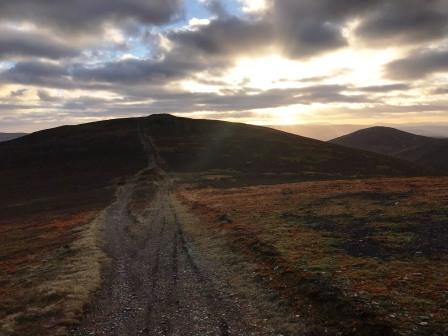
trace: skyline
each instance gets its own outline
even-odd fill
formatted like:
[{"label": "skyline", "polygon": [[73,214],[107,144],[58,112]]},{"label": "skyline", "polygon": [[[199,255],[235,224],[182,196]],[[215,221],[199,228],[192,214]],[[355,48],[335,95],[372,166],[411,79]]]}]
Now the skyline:
[{"label": "skyline", "polygon": [[79,0],[75,2],[54,4],[50,1],[17,0],[0,6],[0,131],[30,131],[67,124],[75,124],[112,118],[142,116],[154,113],[170,113],[185,117],[217,119],[267,125],[310,124],[348,124],[367,125],[390,124],[448,124],[448,0],[361,1],[263,0],[200,1],[196,0],[133,0],[129,1]]}]

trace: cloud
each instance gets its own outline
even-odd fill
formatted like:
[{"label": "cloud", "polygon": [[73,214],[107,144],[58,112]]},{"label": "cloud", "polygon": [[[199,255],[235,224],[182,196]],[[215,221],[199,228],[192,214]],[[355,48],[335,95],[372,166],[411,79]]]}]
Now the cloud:
[{"label": "cloud", "polygon": [[[217,1],[209,2],[217,16],[210,24],[201,26],[194,30],[173,32],[167,36],[175,43],[195,49],[202,53],[212,55],[225,54],[229,56],[237,56],[243,54],[251,54],[273,49],[281,52],[288,57],[296,59],[305,58],[346,46],[347,42],[343,34],[344,20],[351,11],[338,10],[339,6],[335,6],[333,1],[328,0],[320,1],[320,5],[316,5],[317,1],[305,0],[301,1],[289,0],[268,1],[267,9],[256,16],[241,17],[227,15]],[[342,5],[348,6],[348,1],[341,1]],[[364,6],[352,5],[355,9]]]},{"label": "cloud", "polygon": [[[342,33],[344,17],[348,12],[344,13],[339,10],[339,6],[333,6],[334,1],[327,0],[319,1],[305,0],[301,1],[287,0],[281,0],[277,1],[271,0],[266,19],[273,25],[280,47],[285,54],[292,58],[302,58],[343,47],[348,44]],[[344,6],[347,1],[341,1],[340,6]]]},{"label": "cloud", "polygon": [[19,89],[11,92],[10,93],[9,97],[12,98],[18,98],[23,96],[28,90],[26,89]]},{"label": "cloud", "polygon": [[68,74],[68,69],[58,64],[36,61],[24,61],[16,63],[12,68],[0,73],[0,82],[48,87],[66,88],[74,86],[67,80]]},{"label": "cloud", "polygon": [[38,90],[37,93],[38,98],[43,102],[55,102],[60,101],[60,98],[56,97],[53,96],[46,91],[44,90]]},{"label": "cloud", "polygon": [[361,87],[357,89],[359,91],[375,93],[385,93],[397,91],[403,91],[408,90],[412,87],[410,85],[402,83],[395,83],[397,84],[376,85],[371,86]]},{"label": "cloud", "polygon": [[2,28],[3,32],[0,36],[0,59],[8,59],[12,57],[24,57],[28,58],[35,57],[51,59],[55,60],[65,58],[74,57],[80,54],[81,50],[55,40],[49,36],[44,34],[40,34],[33,32],[27,32]]},{"label": "cloud", "polygon": [[122,24],[128,21],[135,21],[144,24],[153,24],[158,25],[166,23],[176,18],[181,13],[182,0],[87,0],[65,1],[41,0],[37,1],[33,0],[17,0],[13,1],[0,1],[0,20],[27,22],[33,23],[38,26],[51,27],[57,33],[61,32],[66,34],[87,33],[100,28],[106,23],[111,23]]},{"label": "cloud", "polygon": [[[434,113],[448,110],[440,95],[446,93],[444,88],[434,89],[435,85],[443,86],[443,82],[436,83],[426,79],[433,74],[448,72],[448,51],[444,46],[448,23],[448,0],[264,0],[258,10],[237,9],[224,0],[185,0],[199,2],[193,5],[182,0],[81,0],[74,1],[33,0],[0,1],[0,27],[4,33],[0,37],[0,82],[2,88],[2,111],[9,109],[30,118],[34,110],[67,118],[139,115],[162,112],[187,114],[197,112],[229,118],[249,118],[262,110],[301,106],[307,111],[312,111],[321,105],[350,110],[362,106],[374,116],[422,112],[435,109]],[[265,55],[268,63],[272,58],[279,69],[255,62],[253,68],[243,69],[245,61]],[[412,49],[409,55],[386,64],[384,74],[376,71],[395,55],[403,55]],[[393,50],[388,54],[373,49],[389,49]],[[371,55],[365,67],[362,57]],[[405,81],[419,79],[418,86]],[[189,8],[195,8],[195,13],[183,13]],[[247,0],[234,2],[246,7]],[[403,91],[412,90],[412,95]]]},{"label": "cloud", "polygon": [[410,53],[408,57],[396,60],[390,63],[386,67],[386,73],[388,77],[395,79],[404,79],[411,80],[422,79],[436,73],[448,72],[448,50],[431,49],[427,49],[422,51],[418,50]]},{"label": "cloud", "polygon": [[210,24],[202,26],[195,30],[191,31],[179,31],[168,34],[168,38],[176,45],[183,49],[187,49],[207,55],[216,56],[236,56],[240,54],[249,54],[254,51],[259,51],[272,45],[273,41],[273,34],[272,27],[262,21],[251,21],[235,17],[226,17],[213,20]]},{"label": "cloud", "polygon": [[380,43],[384,45],[388,43],[411,43],[426,42],[445,37],[448,31],[448,5],[446,0],[390,0],[386,1],[378,1],[378,5],[361,18],[361,22],[355,31],[357,36],[367,42],[373,42]]}]

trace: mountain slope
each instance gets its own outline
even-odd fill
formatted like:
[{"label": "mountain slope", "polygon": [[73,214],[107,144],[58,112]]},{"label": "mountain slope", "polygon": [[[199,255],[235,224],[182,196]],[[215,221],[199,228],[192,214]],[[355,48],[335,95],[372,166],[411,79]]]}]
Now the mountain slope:
[{"label": "mountain slope", "polygon": [[194,120],[163,115],[149,117],[142,120],[146,132],[151,136],[160,156],[165,162],[168,170],[184,172],[216,169],[221,170],[235,170],[245,174],[288,173],[294,173],[317,178],[324,176],[331,177],[346,177],[357,176],[417,174],[422,173],[417,168],[402,161],[390,159],[386,157],[344,148],[339,146],[267,128],[249,125],[209,120]]},{"label": "mountain slope", "polygon": [[17,185],[25,182],[27,190],[41,191],[46,194],[63,189],[76,190],[106,185],[113,180],[134,172],[144,166],[146,161],[141,140],[142,133],[149,136],[167,170],[175,172],[189,172],[215,170],[228,170],[245,175],[282,174],[294,174],[298,178],[309,179],[363,177],[374,176],[407,176],[424,174],[421,169],[403,161],[294,135],[271,129],[249,125],[207,120],[196,120],[165,115],[154,115],[149,117],[112,120],[73,126],[66,126],[39,132],[8,142],[0,143],[0,178],[3,187],[2,191],[8,200],[24,198]]},{"label": "mountain slope", "polygon": [[0,133],[0,142],[2,142],[12,140],[26,135],[26,133]]},{"label": "mountain slope", "polygon": [[[100,253],[102,230],[118,225],[136,242],[128,245],[140,249],[141,238],[150,236],[134,234],[141,232],[141,224],[152,226],[147,232],[159,235],[160,230],[154,230],[153,218],[141,221],[131,212],[136,209],[144,213],[148,207],[152,209],[151,200],[154,185],[152,167],[153,160],[168,171],[177,173],[202,172],[206,174],[176,174],[178,178],[200,175],[229,175],[240,184],[272,183],[285,181],[285,177],[295,181],[314,179],[341,179],[355,177],[420,175],[423,171],[406,162],[372,153],[351,149],[261,127],[215,121],[186,119],[163,115],[144,118],[113,120],[74,126],[68,126],[39,132],[11,141],[0,143],[0,233],[2,237],[2,249],[0,255],[0,296],[8,299],[0,301],[0,331],[2,335],[4,324],[16,331],[15,335],[42,335],[63,334],[55,327],[66,328],[82,310],[82,304],[99,285],[101,278],[99,272],[104,256]],[[163,232],[175,241],[179,241],[178,227],[174,227],[176,235],[170,234],[168,223]],[[167,209],[164,218],[175,218],[165,201],[161,207],[153,209]],[[117,234],[118,239],[108,242],[123,241],[123,234]],[[158,223],[165,226],[161,216]]]},{"label": "mountain slope", "polygon": [[365,129],[331,140],[330,142],[352,148],[360,149],[391,156],[410,161],[422,166],[444,172],[448,170],[448,139],[438,139],[417,135],[392,128],[386,127],[373,127]]}]

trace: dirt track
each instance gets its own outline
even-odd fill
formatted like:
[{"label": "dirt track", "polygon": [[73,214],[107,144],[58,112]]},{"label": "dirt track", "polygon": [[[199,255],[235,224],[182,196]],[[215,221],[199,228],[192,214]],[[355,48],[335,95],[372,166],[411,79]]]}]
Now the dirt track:
[{"label": "dirt track", "polygon": [[127,227],[132,224],[133,218],[129,212],[129,204],[136,182],[132,182],[120,188],[116,201],[108,208],[105,221],[105,237],[107,245],[107,252],[112,260],[111,266],[105,275],[105,282],[92,307],[79,328],[72,335],[249,335],[258,333],[241,321],[237,306],[221,292],[217,289],[216,283],[209,278],[207,270],[199,268],[191,254],[174,208],[167,183],[162,181],[144,223],[145,236],[140,245],[128,235]]}]

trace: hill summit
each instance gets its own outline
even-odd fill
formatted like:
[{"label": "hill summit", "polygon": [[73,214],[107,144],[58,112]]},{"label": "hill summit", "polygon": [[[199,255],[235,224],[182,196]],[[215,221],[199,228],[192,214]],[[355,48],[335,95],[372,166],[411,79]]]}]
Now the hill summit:
[{"label": "hill summit", "polygon": [[347,135],[332,140],[329,142],[352,148],[364,150],[381,154],[388,155],[415,163],[423,167],[429,168],[445,174],[448,170],[448,139],[439,139],[417,135],[388,127],[372,127],[357,131]]}]

